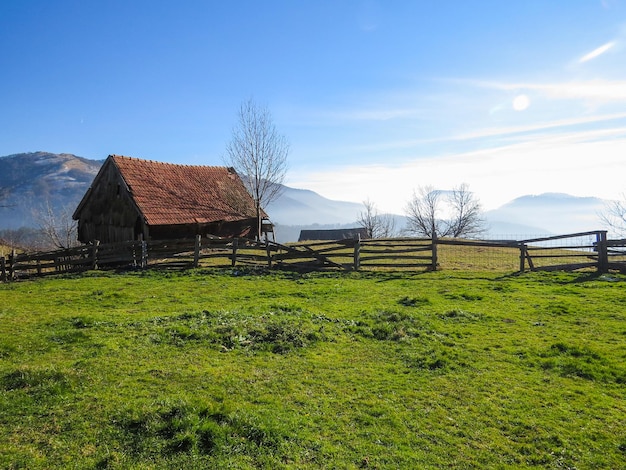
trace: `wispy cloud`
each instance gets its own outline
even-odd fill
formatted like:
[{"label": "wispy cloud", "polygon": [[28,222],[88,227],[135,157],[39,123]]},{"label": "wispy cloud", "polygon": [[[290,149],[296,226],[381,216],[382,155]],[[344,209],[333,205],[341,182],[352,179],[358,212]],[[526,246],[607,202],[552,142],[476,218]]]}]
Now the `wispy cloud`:
[{"label": "wispy cloud", "polygon": [[543,93],[550,98],[559,99],[589,99],[605,101],[626,100],[626,81],[593,80],[595,81],[574,82],[553,84],[548,84],[528,85],[528,89],[538,91]]},{"label": "wispy cloud", "polygon": [[626,113],[616,113],[614,114],[600,115],[577,118],[563,119],[559,120],[535,123],[529,125],[521,126],[497,127],[477,130],[473,132],[453,136],[451,140],[467,140],[486,137],[534,132],[577,125],[594,123],[622,119],[626,118]]},{"label": "wispy cloud", "polygon": [[[495,137],[510,137],[512,141],[523,141],[526,135],[532,134],[534,136],[544,131],[564,131],[569,127],[598,123],[606,123],[626,119],[626,113],[610,114],[541,122],[522,126],[511,126],[484,128],[465,133],[431,138],[411,139],[398,139],[364,144],[346,147],[349,151],[369,154],[397,150],[414,150],[426,145],[453,141],[457,142],[474,140]],[[626,126],[619,126],[595,132],[596,137],[609,137],[613,135],[626,135]],[[567,135],[590,136],[581,130]]]},{"label": "wispy cloud", "polygon": [[514,82],[508,83],[481,81],[470,81],[473,85],[488,88],[516,92],[521,90],[537,92],[551,99],[591,99],[605,101],[626,100],[626,80],[589,80],[587,81],[576,81],[549,83]]},{"label": "wispy cloud", "polygon": [[598,57],[602,55],[608,51],[615,46],[616,42],[615,41],[611,41],[597,48],[580,58],[578,62],[583,63],[589,61]]}]

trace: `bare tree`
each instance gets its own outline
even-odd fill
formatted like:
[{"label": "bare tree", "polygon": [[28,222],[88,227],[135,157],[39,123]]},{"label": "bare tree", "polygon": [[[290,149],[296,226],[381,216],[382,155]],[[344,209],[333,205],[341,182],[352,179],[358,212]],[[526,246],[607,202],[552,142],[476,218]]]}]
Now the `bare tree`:
[{"label": "bare tree", "polygon": [[226,149],[226,162],[235,169],[242,179],[254,201],[257,221],[257,237],[261,239],[261,230],[262,208],[278,197],[283,189],[282,185],[287,171],[287,158],[289,151],[289,144],[285,137],[278,133],[268,109],[258,105],[251,99],[242,104],[238,113],[238,121],[233,130],[232,138]]},{"label": "bare tree", "polygon": [[371,200],[367,199],[366,201],[363,201],[364,209],[359,215],[358,222],[359,226],[365,229],[369,238],[384,238],[393,237],[395,234],[395,219],[389,214],[380,214],[377,209],[375,204]]},{"label": "bare tree", "polygon": [[72,219],[72,213],[69,209],[65,208],[60,211],[55,211],[48,200],[42,209],[35,211],[34,216],[44,237],[49,245],[60,249],[73,247],[78,245],[77,234],[77,221]]},{"label": "bare tree", "polygon": [[41,231],[32,227],[21,227],[17,229],[6,229],[0,230],[0,244],[14,248],[18,248],[27,251],[40,251],[50,247],[50,243],[46,240],[43,239]]},{"label": "bare tree", "polygon": [[405,211],[407,219],[407,231],[428,237],[432,237],[435,235],[441,236],[442,228],[440,227],[441,223],[440,215],[441,209],[441,191],[436,190],[431,186],[424,186],[419,188],[408,202]]},{"label": "bare tree", "polygon": [[485,233],[485,221],[482,215],[482,208],[480,203],[469,189],[469,187],[465,182],[453,189],[448,201],[451,206],[452,213],[448,223],[449,228],[447,236],[473,238]]},{"label": "bare tree", "polygon": [[626,235],[626,194],[621,194],[622,199],[608,202],[603,211],[599,214],[602,221],[606,227],[621,236]]},{"label": "bare tree", "polygon": [[470,238],[478,236],[485,232],[485,222],[482,216],[481,204],[470,191],[467,184],[461,184],[449,192],[436,190],[431,186],[422,186],[415,192],[405,208],[407,219],[407,230],[412,233],[428,237],[465,237]]}]

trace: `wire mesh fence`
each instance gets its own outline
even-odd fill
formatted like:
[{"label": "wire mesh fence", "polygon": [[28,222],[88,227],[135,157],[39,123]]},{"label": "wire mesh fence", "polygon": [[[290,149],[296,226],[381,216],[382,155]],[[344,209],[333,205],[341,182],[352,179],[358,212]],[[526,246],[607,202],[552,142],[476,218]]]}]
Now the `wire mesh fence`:
[{"label": "wire mesh fence", "polygon": [[[437,256],[437,269],[448,270],[473,271],[473,270],[482,271],[514,272],[519,269],[520,261],[520,250],[514,246],[491,246],[448,244],[445,240],[441,240],[438,245]],[[502,240],[492,240],[499,244]]]},{"label": "wire mesh fence", "polygon": [[509,272],[527,269],[549,269],[566,266],[580,266],[579,270],[587,267],[596,269],[598,261],[598,248],[599,232],[587,232],[583,233],[560,236],[547,236],[523,234],[507,234],[494,236],[481,241],[486,242],[485,247],[478,242],[474,244],[458,244],[451,240],[440,240],[438,252],[438,267],[442,269],[463,270],[481,270]]}]

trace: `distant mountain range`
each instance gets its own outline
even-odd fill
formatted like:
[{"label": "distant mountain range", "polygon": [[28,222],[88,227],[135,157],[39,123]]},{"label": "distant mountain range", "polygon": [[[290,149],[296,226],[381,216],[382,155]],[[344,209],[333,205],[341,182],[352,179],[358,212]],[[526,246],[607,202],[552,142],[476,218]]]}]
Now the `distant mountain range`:
[{"label": "distant mountain range", "polygon": [[[56,154],[45,152],[33,152],[0,157],[0,196],[4,196],[0,202],[0,230],[37,226],[35,213],[42,210],[48,204],[56,211],[73,211],[93,180],[104,160],[92,160],[69,154]],[[606,203],[600,198],[587,197],[583,198],[557,193],[547,193],[536,196],[524,196],[516,199],[495,210],[486,212],[485,217],[489,227],[488,236],[493,237],[513,236],[519,238],[549,234],[560,234],[602,229],[598,215]],[[309,190],[285,187],[281,197],[267,206],[266,211],[276,225],[277,241],[296,241],[301,229],[347,228],[356,226],[363,205],[357,203],[331,200]],[[403,216],[395,215],[396,229],[401,230],[406,224]]]}]

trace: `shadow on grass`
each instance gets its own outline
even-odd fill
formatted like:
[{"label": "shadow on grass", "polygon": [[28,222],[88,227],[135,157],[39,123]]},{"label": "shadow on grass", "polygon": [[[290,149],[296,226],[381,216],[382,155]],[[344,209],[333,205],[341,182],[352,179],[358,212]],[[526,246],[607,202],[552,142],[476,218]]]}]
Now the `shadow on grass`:
[{"label": "shadow on grass", "polygon": [[[576,284],[595,281],[616,282],[626,282],[626,276],[612,273],[604,274],[596,272],[583,272],[579,273],[559,271],[560,272],[534,271],[527,271],[523,272],[517,272],[504,275],[494,279],[495,280],[499,280],[518,279],[529,276],[545,276],[545,280],[555,284],[567,285],[568,284]],[[573,277],[574,273],[577,276]]]}]

